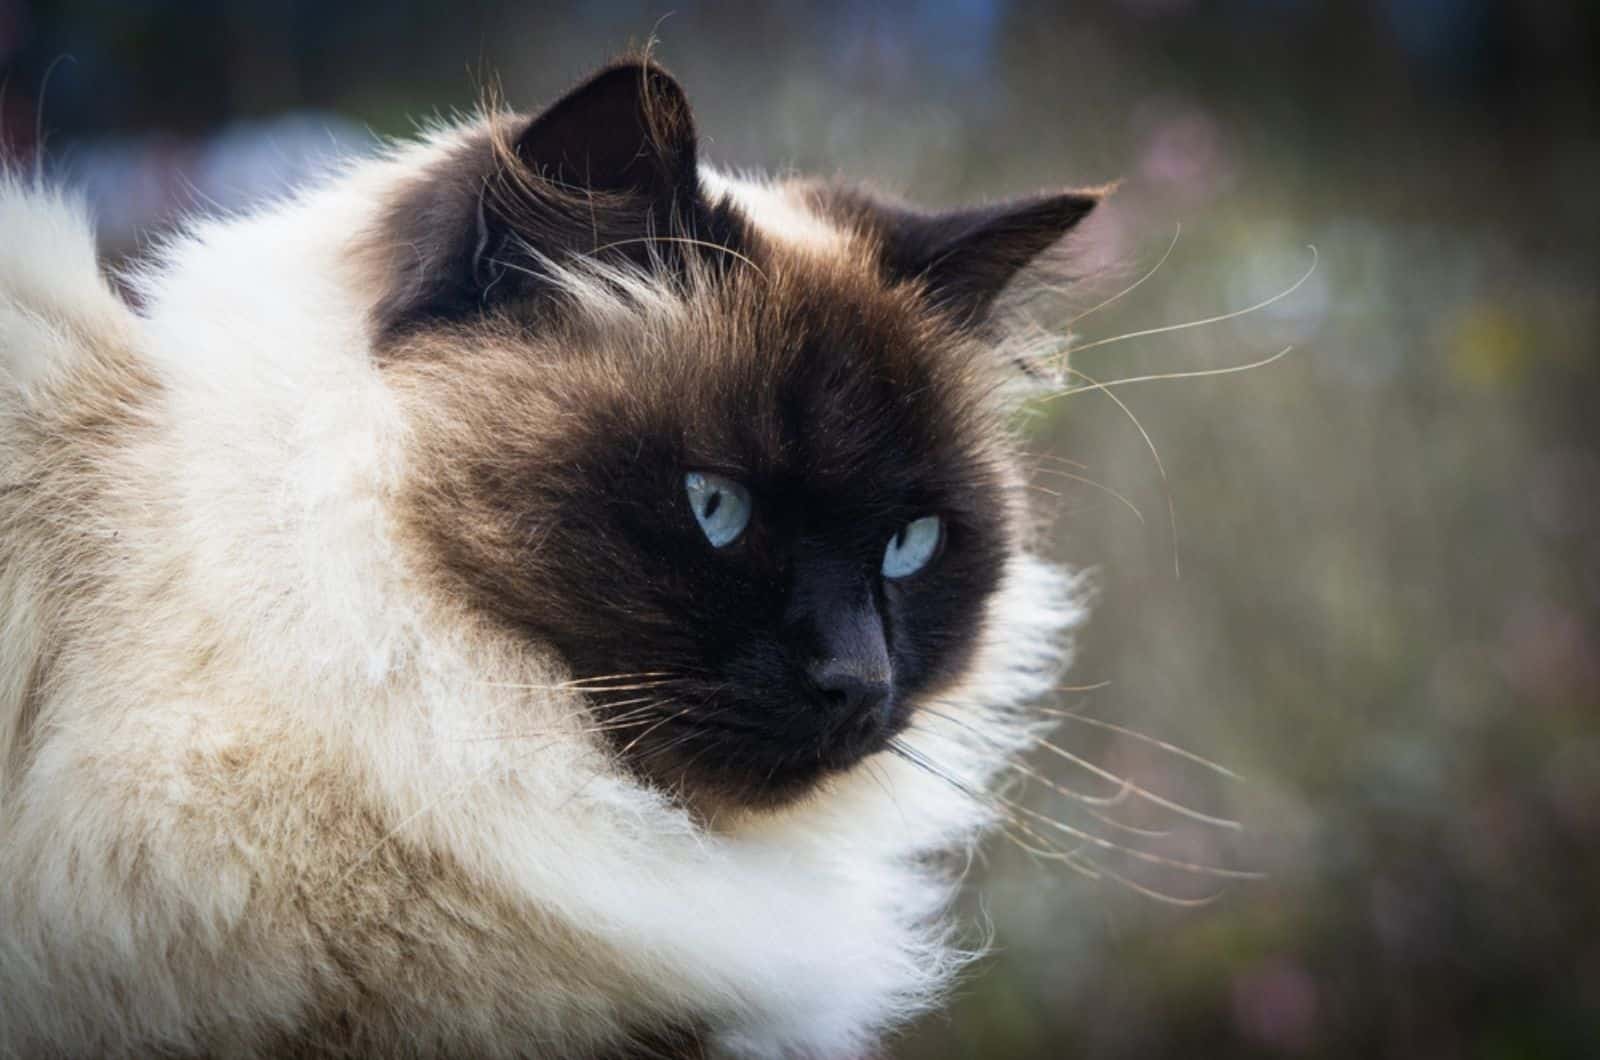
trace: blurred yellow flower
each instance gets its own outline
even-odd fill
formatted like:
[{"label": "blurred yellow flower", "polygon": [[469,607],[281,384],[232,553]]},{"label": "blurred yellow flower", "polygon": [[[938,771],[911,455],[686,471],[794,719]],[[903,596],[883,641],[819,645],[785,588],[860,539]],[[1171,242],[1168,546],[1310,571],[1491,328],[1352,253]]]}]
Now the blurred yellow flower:
[{"label": "blurred yellow flower", "polygon": [[1532,355],[1532,341],[1526,322],[1502,304],[1478,302],[1469,306],[1458,316],[1450,330],[1447,348],[1452,375],[1460,382],[1485,389],[1496,388],[1517,382],[1525,372]]}]

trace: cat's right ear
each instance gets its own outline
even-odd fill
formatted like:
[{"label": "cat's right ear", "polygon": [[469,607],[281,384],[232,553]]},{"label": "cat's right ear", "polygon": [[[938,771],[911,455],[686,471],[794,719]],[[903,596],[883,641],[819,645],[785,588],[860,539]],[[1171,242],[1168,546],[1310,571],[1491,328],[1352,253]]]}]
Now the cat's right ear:
[{"label": "cat's right ear", "polygon": [[378,244],[389,259],[391,283],[375,314],[379,335],[392,336],[424,324],[463,318],[509,299],[535,300],[550,287],[549,268],[575,256],[598,256],[652,269],[671,259],[671,245],[655,238],[677,230],[717,228],[700,194],[697,172],[697,134],[684,90],[668,73],[647,59],[623,61],[598,72],[533,119],[500,119],[424,172],[388,212]]},{"label": "cat's right ear", "polygon": [[939,211],[922,211],[857,188],[824,184],[811,187],[811,202],[819,210],[873,236],[879,245],[879,261],[887,280],[915,284],[932,304],[961,326],[977,329],[985,326],[996,301],[1009,284],[1059,242],[1099,205],[1106,189],[1055,192],[978,207]]}]

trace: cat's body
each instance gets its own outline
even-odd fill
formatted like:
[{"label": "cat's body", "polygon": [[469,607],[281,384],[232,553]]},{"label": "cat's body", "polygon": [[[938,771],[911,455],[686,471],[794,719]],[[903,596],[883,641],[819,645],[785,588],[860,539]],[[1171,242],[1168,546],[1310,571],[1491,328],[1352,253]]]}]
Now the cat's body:
[{"label": "cat's body", "polygon": [[[473,275],[484,266],[483,179],[446,172],[491,157],[489,127],[480,123],[356,165],[324,186],[247,217],[197,222],[136,277],[137,314],[107,286],[82,212],[56,194],[13,179],[0,190],[0,1056],[281,1055],[571,1056],[698,1047],[750,1055],[852,1055],[937,997],[961,959],[941,918],[954,882],[935,854],[967,851],[992,814],[977,796],[1028,737],[1023,703],[1050,685],[1065,660],[1062,633],[1080,617],[1071,579],[1028,557],[1015,468],[994,395],[1010,371],[979,330],[905,308],[920,287],[885,295],[870,231],[805,188],[742,184],[688,161],[703,197],[736,232],[718,239],[734,253],[546,270],[565,303],[529,288],[490,322],[434,278],[462,266],[428,235],[465,222]],[[620,559],[589,599],[565,597],[575,523],[609,556],[602,518],[562,509],[506,512],[506,476],[556,477],[582,460],[560,450],[571,403],[617,409],[603,427],[631,448],[630,416],[685,403],[648,373],[651,343],[728,361],[794,316],[833,336],[817,303],[852,304],[838,335],[910,332],[971,371],[887,381],[885,417],[920,389],[971,392],[970,424],[938,423],[991,490],[993,535],[983,570],[993,572],[938,652],[919,647],[943,716],[885,721],[870,746],[896,731],[938,761],[942,779],[888,753],[845,759],[779,788],[733,771],[720,744],[693,762],[668,745],[639,760],[619,691],[597,712],[592,691],[658,671],[652,657],[586,660],[562,630],[586,644],[651,616],[628,596]],[[650,324],[627,341],[606,337],[627,316]],[[538,616],[545,601],[568,624],[545,631]],[[761,398],[749,398],[747,422],[763,424]],[[493,565],[515,548],[516,577]],[[516,283],[511,265],[484,283]]]}]

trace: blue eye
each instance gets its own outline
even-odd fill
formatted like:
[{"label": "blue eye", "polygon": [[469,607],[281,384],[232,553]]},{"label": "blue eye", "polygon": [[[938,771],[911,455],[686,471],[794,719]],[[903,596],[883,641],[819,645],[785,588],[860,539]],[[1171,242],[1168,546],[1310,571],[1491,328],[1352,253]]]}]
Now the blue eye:
[{"label": "blue eye", "polygon": [[927,565],[938,551],[943,536],[942,521],[939,516],[933,515],[914,520],[903,527],[890,539],[885,551],[882,568],[885,577],[893,579],[903,578],[915,573]]},{"label": "blue eye", "polygon": [[752,510],[750,495],[742,485],[726,477],[706,472],[689,472],[685,477],[686,492],[692,512],[713,548],[722,548],[732,543],[742,534],[750,521]]}]

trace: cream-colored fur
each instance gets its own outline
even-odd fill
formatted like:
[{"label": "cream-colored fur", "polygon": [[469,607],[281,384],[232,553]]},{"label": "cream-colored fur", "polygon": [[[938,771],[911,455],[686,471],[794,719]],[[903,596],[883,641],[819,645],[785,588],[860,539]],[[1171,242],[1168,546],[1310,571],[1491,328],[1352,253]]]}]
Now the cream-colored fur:
[{"label": "cream-colored fur", "polygon": [[[848,1056],[937,999],[964,958],[943,918],[955,881],[937,853],[968,851],[992,816],[982,802],[885,754],[794,807],[707,830],[667,799],[618,775],[552,661],[471,624],[425,593],[397,534],[392,505],[408,471],[408,422],[370,354],[367,321],[375,291],[349,246],[390,192],[450,141],[448,135],[352,166],[313,190],[245,217],[196,221],[133,280],[142,309],[128,310],[99,273],[90,225],[69,197],[12,179],[0,185],[0,1055],[269,1054],[348,1013],[371,1022],[368,1047],[466,1055],[573,1055],[602,1048],[654,1018],[706,1026],[717,1049],[743,1056]],[[1051,684],[1065,660],[1062,634],[1081,617],[1071,578],[1020,555],[990,613],[978,665],[960,691],[962,724],[907,737],[961,784],[982,789],[1028,737],[1028,721],[1014,709]],[[778,221],[787,237],[817,241],[824,222],[787,203]]]}]

